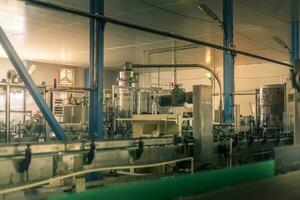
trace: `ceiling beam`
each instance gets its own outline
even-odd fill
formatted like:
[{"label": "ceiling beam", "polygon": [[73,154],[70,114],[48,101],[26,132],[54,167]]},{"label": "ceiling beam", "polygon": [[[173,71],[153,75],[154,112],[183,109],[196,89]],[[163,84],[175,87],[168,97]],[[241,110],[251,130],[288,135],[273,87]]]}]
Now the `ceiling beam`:
[{"label": "ceiling beam", "polygon": [[292,68],[294,65],[280,61],[270,58],[247,52],[231,48],[225,47],[221,45],[215,44],[208,42],[188,37],[178,34],[161,30],[126,22],[116,19],[111,18],[100,14],[94,14],[76,9],[66,7],[57,5],[52,3],[43,2],[35,0],[25,0],[26,3],[44,8],[51,9],[59,11],[77,15],[85,17],[92,18],[100,20],[117,25],[137,30],[154,34],[167,37],[192,43],[205,46],[223,51],[228,51],[233,54],[245,56],[266,61],[280,65]]}]

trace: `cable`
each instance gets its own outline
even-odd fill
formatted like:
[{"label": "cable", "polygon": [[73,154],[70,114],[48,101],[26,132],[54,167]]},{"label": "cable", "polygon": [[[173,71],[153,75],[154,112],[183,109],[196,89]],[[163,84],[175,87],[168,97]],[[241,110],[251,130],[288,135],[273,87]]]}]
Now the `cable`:
[{"label": "cable", "polygon": [[255,10],[255,11],[267,16],[271,17],[277,20],[282,22],[287,23],[287,21],[284,21],[284,20],[273,15],[263,11],[259,9],[258,10],[256,5],[256,8],[250,7],[252,6],[247,5],[244,3],[241,2],[243,1],[237,1],[239,4],[249,9]]},{"label": "cable", "polygon": [[[177,12],[174,11],[157,5],[143,0],[137,0],[140,2],[144,4],[158,9],[175,15],[191,19],[196,20],[198,20],[202,22],[205,22],[213,24],[219,24],[219,22],[215,22],[213,21],[207,20],[200,18],[187,15]],[[235,29],[234,28],[234,32],[245,38],[249,40],[257,43],[267,48],[272,49],[278,52],[283,53],[287,53],[276,48],[265,44],[255,39],[240,32]],[[252,9],[249,7],[248,7],[248,8]],[[265,15],[267,15],[266,13]]]},{"label": "cable", "polygon": [[238,31],[237,32],[234,28],[234,32],[245,38],[249,40],[257,43],[267,48],[272,49],[280,53],[287,53],[284,51],[282,51],[276,48],[265,44],[261,42],[246,35]]},{"label": "cable", "polygon": [[159,6],[143,0],[137,0],[140,2],[144,4],[155,8],[172,14],[183,17],[188,18],[195,20],[197,20],[203,22],[215,24],[219,24],[220,23],[216,22],[200,18],[196,17],[183,14],[166,8]]},{"label": "cable", "polygon": [[156,29],[154,28],[127,22],[102,15],[97,14],[93,14],[80,10],[70,8],[53,4],[50,4],[42,1],[34,0],[26,0],[27,3],[34,6],[45,8],[77,15],[85,17],[103,21],[120,26],[145,32],[161,36],[172,38],[178,40],[196,44],[201,45],[222,51],[230,52],[233,54],[238,54],[244,56],[262,60],[274,63],[291,68],[295,66],[286,62],[284,62],[252,53],[236,49],[225,47],[222,45],[209,42],[188,37],[178,33],[169,32],[164,30]]},{"label": "cable", "polygon": [[289,76],[289,74],[284,74],[280,75],[269,76],[255,77],[234,77],[237,79],[243,79],[241,80],[246,79],[244,80],[250,79],[248,80],[255,79],[264,79],[279,78]]}]

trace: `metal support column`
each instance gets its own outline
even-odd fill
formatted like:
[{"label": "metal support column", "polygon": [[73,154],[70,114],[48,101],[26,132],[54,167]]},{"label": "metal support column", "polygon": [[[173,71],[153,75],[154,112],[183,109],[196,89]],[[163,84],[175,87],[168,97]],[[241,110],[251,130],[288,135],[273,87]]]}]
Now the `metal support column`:
[{"label": "metal support column", "polygon": [[[298,59],[299,61],[299,21],[297,20],[291,22],[291,53],[290,57],[291,61],[291,64],[295,66],[297,62]],[[298,123],[300,120],[300,92],[296,90],[295,95],[295,120],[294,127],[295,125],[294,136],[294,142],[297,146],[298,145],[300,144],[300,124]]]},{"label": "metal support column", "polygon": [[[232,122],[233,120],[233,112],[234,98],[232,94],[234,91],[234,56],[232,52],[230,51],[224,51],[223,54],[223,66],[224,70],[223,70],[224,92],[224,118],[225,122]],[[233,46],[233,1],[231,0],[223,0],[223,13],[224,35],[224,46],[227,48],[232,48]]]},{"label": "metal support column", "polygon": [[[104,21],[100,19],[95,19],[91,18],[90,21],[90,86],[92,89],[90,93],[90,98],[89,121],[89,135],[91,139],[100,140],[104,138],[103,131],[103,118],[104,114],[103,111],[103,100],[104,66]],[[98,14],[103,15],[104,9],[104,0],[90,0],[90,10],[91,14]]]},{"label": "metal support column", "polygon": [[[95,97],[95,91],[94,91],[96,87],[95,80],[94,72],[95,64],[95,58],[94,60],[95,52],[95,21],[97,21],[93,18],[90,18],[90,53],[90,58],[89,77],[89,86],[91,89],[89,99],[89,134],[90,138],[93,138],[94,134],[97,130],[96,131],[96,126],[95,119],[96,121],[95,110],[95,100],[94,95]],[[95,13],[94,8],[94,0],[90,0],[90,10],[91,14],[94,14]]]},{"label": "metal support column", "polygon": [[84,77],[85,81],[84,84],[85,88],[91,88],[90,85],[90,71],[89,67],[88,67],[84,69]]},{"label": "metal support column", "polygon": [[295,66],[295,62],[298,58],[299,60],[299,21],[297,20],[291,22],[291,56],[291,64]]},{"label": "metal support column", "polygon": [[28,90],[33,98],[38,107],[47,121],[52,130],[55,134],[58,140],[67,141],[67,139],[62,129],[52,113],[49,107],[43,98],[31,77],[26,68],[8,39],[4,32],[2,28],[0,26],[0,42],[2,46],[16,70]]}]

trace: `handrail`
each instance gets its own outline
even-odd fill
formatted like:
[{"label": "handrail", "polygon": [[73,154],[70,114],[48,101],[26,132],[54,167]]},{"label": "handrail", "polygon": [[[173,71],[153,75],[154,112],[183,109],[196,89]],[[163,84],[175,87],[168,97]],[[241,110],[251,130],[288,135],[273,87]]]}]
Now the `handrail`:
[{"label": "handrail", "polygon": [[157,163],[141,165],[130,165],[126,166],[108,167],[104,167],[92,169],[88,169],[76,172],[69,174],[56,177],[45,180],[40,181],[24,185],[12,188],[4,189],[5,190],[0,190],[0,195],[2,195],[27,189],[33,188],[47,184],[54,181],[61,180],[68,178],[75,177],[81,175],[87,174],[88,173],[104,171],[115,170],[135,169],[142,168],[153,167],[162,166],[179,162],[186,161],[191,161],[191,172],[193,175],[194,171],[194,158],[192,157],[186,157],[188,158],[183,158],[174,160]]}]

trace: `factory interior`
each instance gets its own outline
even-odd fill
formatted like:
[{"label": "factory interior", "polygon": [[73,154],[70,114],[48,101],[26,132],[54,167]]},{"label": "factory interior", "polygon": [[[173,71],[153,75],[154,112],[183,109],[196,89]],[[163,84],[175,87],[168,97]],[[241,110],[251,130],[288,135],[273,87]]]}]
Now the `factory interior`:
[{"label": "factory interior", "polygon": [[300,0],[292,0],[84,0],[0,0],[0,200],[65,200],[120,199],[124,200],[147,199],[171,200],[238,199],[250,200],[271,199],[300,199],[300,81],[299,24]]}]

